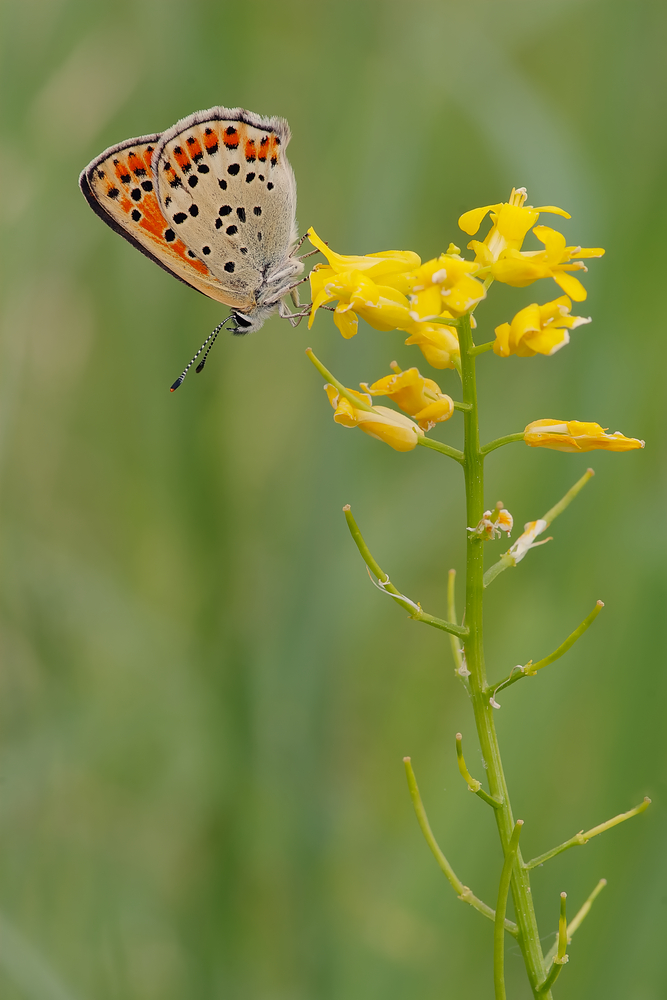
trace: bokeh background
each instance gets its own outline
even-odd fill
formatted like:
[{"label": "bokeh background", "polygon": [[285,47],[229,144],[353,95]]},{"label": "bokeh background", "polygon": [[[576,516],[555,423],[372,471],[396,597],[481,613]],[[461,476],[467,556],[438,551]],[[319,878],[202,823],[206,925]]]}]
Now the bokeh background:
[{"label": "bokeh background", "polygon": [[[592,463],[597,476],[551,530],[555,540],[499,579],[487,595],[489,675],[553,650],[601,597],[607,610],[565,660],[505,693],[497,722],[526,855],[532,856],[652,795],[650,812],[535,871],[533,889],[547,948],[564,889],[574,912],[603,875],[609,884],[576,938],[556,992],[562,999],[658,1000],[666,995],[665,716],[665,352],[667,7],[658,0],[345,0],[334,3],[178,0],[5,0],[0,9],[2,47],[2,288],[0,348],[0,993],[4,1000],[394,1000],[491,996],[491,925],[457,901],[423,842],[408,799],[401,757],[411,754],[435,833],[463,881],[493,903],[501,859],[490,811],[466,790],[455,766],[454,733],[463,731],[471,770],[482,773],[467,695],[454,676],[447,636],[416,625],[372,587],[345,527],[340,507],[349,501],[377,558],[402,590],[442,615],[447,569],[462,566],[464,520],[460,471],[425,448],[405,456],[335,425],[319,379],[302,352],[309,344],[348,385],[383,376],[391,359],[420,366],[455,394],[454,372],[434,373],[397,335],[364,330],[346,344],[323,313],[310,333],[274,319],[251,338],[222,337],[201,377],[191,376],[175,396],[167,388],[222,314],[219,306],[174,281],[105,227],[89,210],[77,188],[77,173],[103,148],[127,137],[162,130],[191,111],[222,103],[289,118],[302,231],[311,224],[342,253],[411,247],[426,259],[463,238],[455,223],[462,210],[506,199],[512,185],[527,185],[531,202],[570,209],[569,243],[607,247],[607,256],[591,264],[583,313],[595,318],[554,358],[479,360],[485,438],[511,432],[540,416],[591,419],[647,440],[646,452],[578,457],[511,446],[488,460],[488,503],[503,499],[519,524],[543,514]],[[486,333],[529,301],[556,297],[555,284],[521,291],[500,288],[477,312]],[[517,1000],[530,996],[519,955],[509,949],[508,994]],[[455,444],[461,429],[456,418],[436,434]]]}]

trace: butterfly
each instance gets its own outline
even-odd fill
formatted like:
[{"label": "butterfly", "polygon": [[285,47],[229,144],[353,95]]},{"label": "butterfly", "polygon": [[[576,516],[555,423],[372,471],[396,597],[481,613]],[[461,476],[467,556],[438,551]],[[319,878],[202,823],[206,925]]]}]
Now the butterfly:
[{"label": "butterfly", "polygon": [[295,254],[297,247],[296,182],[285,152],[291,135],[287,121],[278,117],[264,117],[239,108],[216,107],[187,116],[165,132],[126,140],[102,152],[82,172],[78,182],[89,205],[103,221],[154,262],[187,285],[230,307],[232,312],[210,335],[171,389],[178,388],[192,364],[209,344],[197,371],[201,371],[219,330],[231,319],[233,334],[256,332],[276,310],[295,324],[303,314],[290,312],[284,301],[289,294],[298,307],[294,278],[302,272],[304,264]]}]

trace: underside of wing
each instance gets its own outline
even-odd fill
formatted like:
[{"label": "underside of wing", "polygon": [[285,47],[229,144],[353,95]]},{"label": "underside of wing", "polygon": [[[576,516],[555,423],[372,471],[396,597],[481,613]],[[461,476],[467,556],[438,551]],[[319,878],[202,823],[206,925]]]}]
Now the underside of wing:
[{"label": "underside of wing", "polygon": [[244,309],[252,308],[253,300],[220,282],[209,268],[174,230],[171,222],[165,217],[158,200],[154,173],[151,164],[161,134],[155,134],[125,141],[107,150],[90,163],[80,175],[80,187],[90,206],[108,225],[161,267],[185,283],[206,295],[233,308]]},{"label": "underside of wing", "polygon": [[289,257],[295,239],[296,184],[285,152],[291,135],[287,122],[280,118],[266,118],[238,108],[217,107],[186,117],[161,136],[154,155],[154,163],[158,200],[173,229],[208,266],[213,274],[232,288],[247,288],[257,297],[265,284],[267,274]]}]

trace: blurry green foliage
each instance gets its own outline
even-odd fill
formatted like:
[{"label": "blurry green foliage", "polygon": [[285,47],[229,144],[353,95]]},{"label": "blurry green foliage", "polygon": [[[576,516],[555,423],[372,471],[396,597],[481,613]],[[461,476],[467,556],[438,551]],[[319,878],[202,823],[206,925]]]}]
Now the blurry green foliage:
[{"label": "blurry green foliage", "polygon": [[[342,0],[332,3],[273,2],[6,0],[0,9],[2,286],[0,341],[0,724],[0,993],[4,1000],[326,1000],[489,997],[491,926],[456,901],[421,839],[405,788],[401,756],[411,754],[432,824],[461,878],[492,901],[500,866],[491,817],[457,775],[453,733],[464,731],[470,768],[479,771],[465,691],[454,681],[447,637],[416,625],[371,588],[339,509],[349,501],[370,546],[401,588],[435,614],[444,614],[446,570],[461,563],[464,521],[459,469],[429,451],[403,455],[335,426],[319,380],[302,352],[308,343],[348,385],[386,375],[389,361],[416,363],[400,336],[368,330],[346,344],[323,313],[310,333],[272,319],[257,336],[220,342],[204,372],[171,396],[167,387],[222,313],[219,307],[174,281],[103,226],[77,192],[77,172],[107,144],[167,127],[185,114],[220,103],[289,118],[301,220],[343,252],[412,247],[425,259],[463,238],[455,221],[464,209],[505,199],[512,185],[526,184],[532,204],[562,204],[574,217],[564,228],[571,242],[608,248],[587,277],[592,323],[554,358],[480,360],[485,436],[512,432],[538,416],[590,419],[648,440],[643,454],[572,456],[508,447],[488,461],[488,501],[504,500],[520,523],[542,514],[591,463],[598,475],[554,527],[555,540],[494,583],[488,602],[490,676],[551,651],[601,597],[607,610],[565,660],[505,693],[497,720],[527,857],[652,795],[656,803],[646,815],[535,872],[534,890],[542,926],[556,930],[559,890],[577,907],[602,875],[610,883],[573,944],[558,997],[654,1000],[665,995],[665,566],[664,325],[667,6],[655,0]],[[477,312],[488,333],[525,303],[557,293],[543,283],[522,293],[504,288]],[[508,955],[508,993],[527,998],[522,962]],[[443,390],[456,392],[454,373],[438,373]],[[437,433],[454,443],[457,422]]]}]

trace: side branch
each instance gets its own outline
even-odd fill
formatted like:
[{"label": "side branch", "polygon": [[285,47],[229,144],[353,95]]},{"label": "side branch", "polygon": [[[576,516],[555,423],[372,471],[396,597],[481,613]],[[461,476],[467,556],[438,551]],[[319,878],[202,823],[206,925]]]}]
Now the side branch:
[{"label": "side branch", "polygon": [[586,844],[592,838],[645,811],[651,803],[650,797],[645,797],[642,803],[627,812],[619,814],[603,823],[585,832],[581,831],[568,840],[544,854],[524,863],[524,869],[529,870],[539,866],[559,854],[572,847]]},{"label": "side branch", "polygon": [[484,457],[496,449],[508,444],[518,442],[524,440],[524,432],[516,432],[499,438],[498,438],[490,442],[481,448],[481,453]]},{"label": "side branch", "polygon": [[373,406],[360,399],[355,395],[332,375],[314,354],[311,348],[307,348],[305,352],[313,364],[323,377],[338,390],[338,392],[352,404],[355,408],[370,412],[374,412]]},{"label": "side branch", "polygon": [[[607,879],[600,879],[596,886],[575,916],[567,925],[567,943],[570,943],[574,934],[590,911],[593,903],[597,897],[607,884]],[[552,947],[545,957],[545,964],[548,968],[553,959],[557,956],[559,942],[557,938]]]},{"label": "side branch", "polygon": [[496,1000],[506,1000],[506,994],[504,978],[504,921],[512,871],[516,857],[520,835],[523,824],[523,820],[517,820],[512,833],[505,856],[500,879],[494,927],[494,983]]},{"label": "side branch", "polygon": [[472,777],[468,771],[463,754],[462,747],[462,734],[456,733],[456,746],[457,760],[460,773],[466,782],[470,791],[478,795],[484,801],[488,804],[497,809],[502,807],[502,801],[490,795],[483,789],[480,781]]},{"label": "side branch", "polygon": [[462,464],[464,460],[463,452],[459,450],[434,439],[428,437],[420,433],[417,444],[429,448],[444,454]]},{"label": "side branch", "polygon": [[552,960],[551,966],[543,983],[538,986],[536,992],[542,994],[550,990],[558,976],[564,964],[568,963],[568,956],[566,952],[568,940],[567,922],[566,915],[566,902],[567,894],[563,891],[560,896],[560,912],[558,934],[556,944],[556,953]]},{"label": "side branch", "polygon": [[[552,522],[572,501],[594,475],[594,471],[590,467],[557,504],[552,507],[542,518],[528,524],[525,531],[509,550],[501,556],[500,560],[491,566],[484,574],[484,585],[485,589],[501,572],[510,567],[515,567],[525,556],[530,549],[545,543],[534,541],[538,536],[543,533]],[[502,443],[509,443],[502,439],[497,439]]]},{"label": "side branch", "polygon": [[[469,887],[465,886],[456,875],[437,843],[431,829],[420,795],[411,763],[410,757],[404,757],[404,762],[409,789],[415,812],[421,829],[426,841],[441,869],[460,899],[470,905],[492,921],[496,921],[496,912],[489,906],[474,895]],[[503,919],[504,929],[514,936],[518,936],[518,928],[516,924],[508,919]]]},{"label": "side branch", "polygon": [[[448,575],[447,598],[447,612],[449,621],[456,623],[458,619],[456,611],[455,591],[456,569],[450,569]],[[462,678],[466,677],[461,645],[458,638],[454,635],[450,634],[450,641],[452,652],[456,667],[455,671],[457,675]]]},{"label": "side branch", "polygon": [[603,601],[597,601],[595,607],[586,618],[555,651],[546,657],[534,663],[530,661],[524,666],[514,667],[510,674],[499,683],[487,689],[487,694],[495,699],[495,695],[501,690],[510,686],[524,677],[533,676],[541,669],[554,662],[566,653],[591,625],[604,606]]},{"label": "side branch", "polygon": [[388,594],[402,607],[409,612],[411,618],[459,637],[466,637],[469,632],[468,628],[435,617],[424,612],[419,605],[401,593],[391,582],[388,576],[379,566],[371,554],[351,513],[350,505],[346,505],[343,509],[350,533],[361,555],[370,571],[378,580],[377,586],[383,592]]}]

